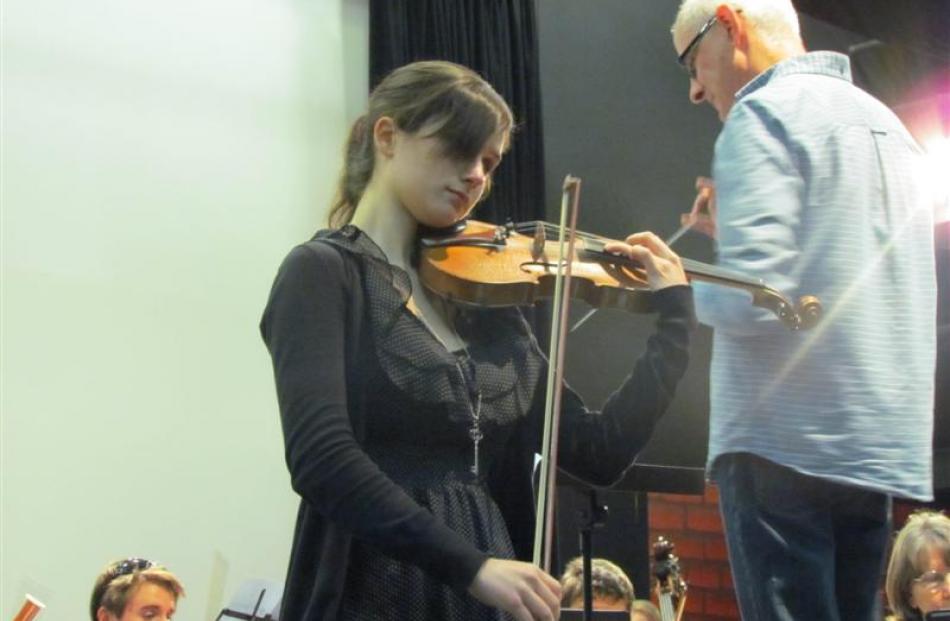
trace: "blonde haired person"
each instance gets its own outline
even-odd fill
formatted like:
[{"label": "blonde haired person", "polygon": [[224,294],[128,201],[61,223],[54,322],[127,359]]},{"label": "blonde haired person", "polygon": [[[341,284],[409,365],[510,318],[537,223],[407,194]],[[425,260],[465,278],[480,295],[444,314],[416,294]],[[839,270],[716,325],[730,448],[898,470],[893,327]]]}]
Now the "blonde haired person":
[{"label": "blonde haired person", "polygon": [[950,518],[938,512],[923,511],[911,515],[895,538],[887,571],[885,586],[888,603],[894,615],[894,621],[917,621],[923,619],[925,614],[934,610],[950,608],[950,527]]},{"label": "blonde haired person", "polygon": [[660,610],[649,600],[637,599],[632,602],[630,610],[631,612],[631,621],[662,621]]},{"label": "blonde haired person", "polygon": [[[634,596],[634,588],[628,576],[618,565],[604,558],[592,558],[591,576],[593,605],[593,610],[609,610],[630,611]],[[561,606],[568,608],[583,608],[583,588],[584,582],[582,557],[577,557],[568,562],[560,579],[562,594]]]},{"label": "blonde haired person", "polygon": [[178,599],[186,594],[181,581],[167,569],[149,560],[138,558],[129,558],[108,564],[95,580],[90,603],[90,616],[92,621],[169,621],[175,613]]},{"label": "blonde haired person", "polygon": [[[632,582],[621,567],[604,558],[592,558],[592,610],[629,611],[631,621],[661,621],[661,616],[657,607],[649,600],[635,599],[635,592]],[[567,564],[560,580],[562,591],[562,606],[566,608],[579,609],[583,608],[583,557],[576,557]]]}]

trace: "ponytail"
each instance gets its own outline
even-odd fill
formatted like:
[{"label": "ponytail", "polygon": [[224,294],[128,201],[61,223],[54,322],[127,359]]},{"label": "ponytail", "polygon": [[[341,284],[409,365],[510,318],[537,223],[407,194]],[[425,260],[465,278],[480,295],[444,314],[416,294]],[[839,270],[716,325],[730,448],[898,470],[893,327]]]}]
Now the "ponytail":
[{"label": "ponytail", "polygon": [[329,226],[339,227],[349,223],[371,177],[374,166],[374,151],[372,137],[372,129],[369,125],[368,117],[364,114],[355,121],[351,128],[344,150],[344,165],[337,192],[328,216]]}]

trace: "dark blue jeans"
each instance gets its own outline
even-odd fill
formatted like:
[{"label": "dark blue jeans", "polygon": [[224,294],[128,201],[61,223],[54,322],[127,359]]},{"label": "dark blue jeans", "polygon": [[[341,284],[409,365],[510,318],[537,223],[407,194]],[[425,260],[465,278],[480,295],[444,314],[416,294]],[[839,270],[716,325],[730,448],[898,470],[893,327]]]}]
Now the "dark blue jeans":
[{"label": "dark blue jeans", "polygon": [[742,618],[748,621],[878,621],[882,618],[879,590],[891,525],[891,500],[887,495],[804,475],[749,453],[734,453],[717,458],[712,475],[719,488],[720,508],[723,519],[732,572]]}]

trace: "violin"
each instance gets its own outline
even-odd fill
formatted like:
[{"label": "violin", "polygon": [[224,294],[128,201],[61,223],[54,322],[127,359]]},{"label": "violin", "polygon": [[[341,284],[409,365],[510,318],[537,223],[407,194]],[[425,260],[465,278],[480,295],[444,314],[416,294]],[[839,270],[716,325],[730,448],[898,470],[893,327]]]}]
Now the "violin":
[{"label": "violin", "polygon": [[[448,230],[426,233],[420,239],[418,272],[424,285],[439,296],[464,304],[494,307],[532,304],[536,301],[553,297],[558,263],[557,226],[539,221],[498,225],[468,219]],[[567,257],[559,263],[569,262],[573,280],[569,296],[581,299],[594,308],[618,308],[637,313],[653,311],[652,296],[645,270],[637,261],[603,251],[610,239],[578,231],[575,250],[572,257]],[[686,258],[681,261],[688,278],[744,290],[751,294],[753,305],[769,310],[790,329],[799,330],[813,327],[822,316],[821,302],[813,296],[802,296],[795,305],[779,292],[759,279]]]}]

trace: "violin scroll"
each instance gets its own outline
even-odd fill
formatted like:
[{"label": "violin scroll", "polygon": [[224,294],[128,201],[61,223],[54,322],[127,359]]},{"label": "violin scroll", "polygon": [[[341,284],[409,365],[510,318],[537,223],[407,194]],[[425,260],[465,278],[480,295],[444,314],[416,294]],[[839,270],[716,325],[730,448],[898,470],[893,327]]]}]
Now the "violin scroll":
[{"label": "violin scroll", "polygon": [[815,326],[821,318],[823,310],[820,300],[814,296],[807,295],[800,297],[797,306],[797,312],[799,319],[799,324],[798,329],[809,329]]},{"label": "violin scroll", "polygon": [[790,329],[794,331],[810,329],[816,325],[822,316],[822,306],[820,300],[814,296],[802,296],[794,306],[790,301],[777,291],[759,281],[759,285],[744,283],[734,285],[752,292],[753,305],[769,310]]}]

